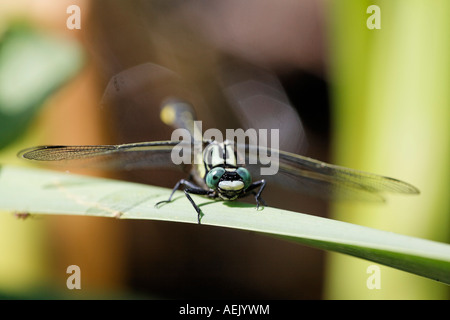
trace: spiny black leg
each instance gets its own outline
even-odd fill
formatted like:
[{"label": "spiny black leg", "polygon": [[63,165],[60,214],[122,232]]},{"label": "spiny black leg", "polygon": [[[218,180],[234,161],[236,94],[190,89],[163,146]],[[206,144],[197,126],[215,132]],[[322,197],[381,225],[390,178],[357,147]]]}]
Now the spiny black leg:
[{"label": "spiny black leg", "polygon": [[212,190],[205,190],[198,187],[194,185],[196,187],[194,188],[188,188],[184,190],[184,192],[186,196],[193,206],[197,213],[198,217],[198,224],[201,224],[201,219],[203,215],[200,208],[197,206],[193,200],[190,195],[191,194],[205,195],[210,196],[214,194],[214,191]]},{"label": "spiny black leg", "polygon": [[164,200],[159,202],[155,204],[155,207],[159,206],[162,203],[166,203],[171,202],[171,200],[175,192],[176,191],[182,186],[186,186],[192,189],[198,189],[203,191],[205,191],[190,181],[183,179],[179,180],[173,189],[168,199],[169,200]]},{"label": "spiny black leg", "polygon": [[259,189],[257,193],[255,194],[255,192],[252,192],[255,196],[256,204],[257,204],[256,209],[259,209],[260,203],[260,201],[263,202],[264,207],[265,205],[265,201],[261,198],[261,194],[265,187],[266,183],[266,182],[264,179],[259,181],[254,182],[247,188],[246,192],[251,191],[259,187]]},{"label": "spiny black leg", "polygon": [[214,194],[214,190],[204,190],[188,180],[183,179],[179,181],[178,181],[171,193],[168,200],[164,200],[157,203],[155,206],[156,207],[160,204],[170,202],[175,192],[176,191],[182,186],[187,186],[188,188],[184,190],[184,192],[186,196],[191,203],[195,210],[196,210],[198,218],[198,224],[201,224],[201,219],[203,215],[203,214],[200,209],[195,203],[189,194],[207,195],[211,195]]},{"label": "spiny black leg", "polygon": [[200,208],[198,207],[189,194],[189,193],[191,190],[189,189],[185,189],[184,192],[186,196],[191,203],[194,208],[196,211],[197,212],[198,224],[201,224],[201,219],[203,215]]},{"label": "spiny black leg", "polygon": [[255,199],[257,203],[257,207],[256,209],[260,208],[259,207],[259,200],[263,200],[261,198],[261,194],[264,189],[266,185],[266,183],[264,179],[260,181],[261,185],[261,186],[256,196],[255,195]]},{"label": "spiny black leg", "polygon": [[[264,199],[260,196],[259,199],[263,206],[266,206],[264,207],[268,206]],[[255,197],[256,199],[257,193],[254,191],[252,191],[252,193]]]}]

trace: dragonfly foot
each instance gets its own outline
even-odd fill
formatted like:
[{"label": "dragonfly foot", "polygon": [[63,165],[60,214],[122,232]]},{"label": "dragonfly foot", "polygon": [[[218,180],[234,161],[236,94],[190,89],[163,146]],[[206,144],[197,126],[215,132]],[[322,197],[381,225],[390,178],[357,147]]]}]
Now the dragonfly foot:
[{"label": "dragonfly foot", "polygon": [[198,224],[201,224],[201,220],[204,215],[201,211],[199,212],[198,213]]},{"label": "dragonfly foot", "polygon": [[260,210],[259,209],[261,205],[261,203],[263,207],[267,206],[266,202],[260,197],[255,197],[256,203],[256,210]]},{"label": "dragonfly foot", "polygon": [[156,203],[154,207],[157,208],[159,208],[160,205],[164,203],[169,203],[172,201],[170,200],[162,200],[164,201],[160,201]]}]

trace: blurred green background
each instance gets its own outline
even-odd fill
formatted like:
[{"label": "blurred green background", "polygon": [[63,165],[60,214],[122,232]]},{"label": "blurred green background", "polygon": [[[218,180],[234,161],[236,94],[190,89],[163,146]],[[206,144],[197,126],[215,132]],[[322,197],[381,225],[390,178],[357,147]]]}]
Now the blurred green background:
[{"label": "blurred green background", "polygon": [[[402,0],[388,1],[250,1],[135,1],[76,1],[81,9],[81,30],[70,30],[65,26],[71,1],[7,1],[0,3],[0,163],[26,165],[15,157],[20,149],[39,144],[95,144],[167,139],[171,132],[160,124],[152,103],[140,114],[123,103],[120,110],[105,110],[100,104],[108,79],[122,70],[144,62],[160,63],[174,68],[187,79],[189,91],[199,103],[199,113],[211,127],[228,126],[227,102],[218,78],[218,61],[239,60],[234,66],[252,64],[276,74],[304,123],[309,143],[307,155],[341,165],[394,177],[412,183],[422,191],[419,197],[392,197],[383,205],[346,203],[329,204],[298,197],[295,193],[275,192],[266,200],[275,207],[321,215],[371,227],[442,242],[449,242],[450,116],[450,22],[446,15],[450,8],[449,1]],[[264,236],[235,231],[158,222],[118,221],[98,218],[60,217],[31,217],[23,221],[8,211],[0,214],[0,298],[182,298],[186,297],[312,299],[449,299],[449,289],[445,285],[381,265],[381,289],[368,289],[366,283],[370,262],[338,254],[331,254]],[[161,174],[148,177],[138,174],[125,176],[95,171],[87,173],[172,187],[175,176]],[[66,267],[73,264],[80,265],[82,272],[82,291],[69,291],[66,287]],[[367,29],[368,7],[374,4],[380,7],[381,29]],[[158,86],[147,90],[165,92],[166,87]]]},{"label": "blurred green background", "polygon": [[[331,76],[333,80],[334,122],[333,136],[335,161],[351,167],[362,167],[373,172],[383,172],[389,176],[406,179],[420,188],[421,196],[407,201],[392,198],[384,208],[337,205],[333,207],[333,217],[354,223],[448,243],[450,203],[448,195],[450,176],[450,130],[448,123],[450,116],[450,96],[448,88],[450,81],[450,46],[449,35],[450,25],[445,13],[450,7],[448,1],[438,1],[431,3],[424,1],[337,1],[330,7],[330,42]],[[368,267],[371,263],[342,256],[329,255],[327,296],[331,298],[432,299],[446,298],[448,291],[446,287],[387,268],[381,268],[383,282],[381,290],[368,290],[360,283],[367,275],[360,272]],[[372,4],[377,4],[381,11],[381,29],[370,30],[363,27],[369,14],[364,17],[359,14]],[[355,279],[341,288],[343,278],[347,281],[351,277]]]}]

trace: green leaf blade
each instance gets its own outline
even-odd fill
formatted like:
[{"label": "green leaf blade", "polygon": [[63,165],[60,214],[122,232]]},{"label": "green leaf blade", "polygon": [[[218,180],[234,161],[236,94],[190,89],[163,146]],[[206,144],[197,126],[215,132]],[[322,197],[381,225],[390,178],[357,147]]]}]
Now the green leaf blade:
[{"label": "green leaf blade", "polygon": [[[433,241],[388,232],[316,216],[267,207],[257,211],[254,206],[235,202],[212,201],[202,197],[193,197],[204,213],[202,224],[258,232],[284,238],[320,249],[334,251],[369,260],[445,283],[450,284],[450,245]],[[0,210],[23,212],[38,214],[62,214],[98,216],[126,219],[142,219],[159,220],[188,223],[197,223],[197,215],[182,192],[176,194],[173,201],[156,208],[155,204],[159,201],[167,199],[170,190],[163,188],[127,182],[69,174],[45,170],[4,166],[0,172]]]}]

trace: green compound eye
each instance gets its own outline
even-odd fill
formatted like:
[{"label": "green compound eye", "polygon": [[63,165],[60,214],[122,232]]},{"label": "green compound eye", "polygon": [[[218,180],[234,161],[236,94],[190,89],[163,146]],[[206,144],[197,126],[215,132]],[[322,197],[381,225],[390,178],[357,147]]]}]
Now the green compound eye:
[{"label": "green compound eye", "polygon": [[243,167],[239,167],[236,171],[237,173],[242,179],[244,183],[244,189],[246,189],[251,185],[252,181],[251,175],[247,169]]},{"label": "green compound eye", "polygon": [[206,176],[205,181],[208,187],[212,189],[218,188],[217,187],[218,183],[221,177],[222,177],[226,170],[220,166],[209,171]]}]

